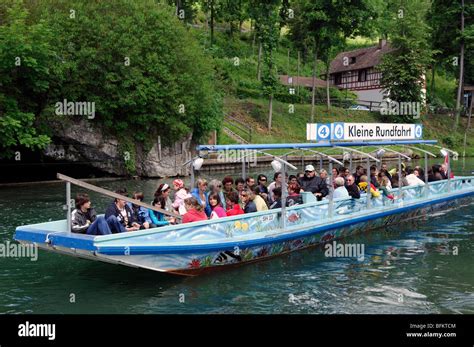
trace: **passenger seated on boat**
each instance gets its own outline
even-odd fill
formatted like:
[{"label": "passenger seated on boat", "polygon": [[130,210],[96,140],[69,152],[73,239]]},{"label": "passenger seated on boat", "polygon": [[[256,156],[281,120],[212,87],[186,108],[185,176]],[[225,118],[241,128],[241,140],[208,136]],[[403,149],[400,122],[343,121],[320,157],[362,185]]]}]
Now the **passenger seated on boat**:
[{"label": "passenger seated on boat", "polygon": [[319,200],[328,195],[329,191],[327,183],[325,178],[322,178],[317,176],[313,165],[307,165],[305,168],[305,174],[303,178],[300,178],[299,183],[301,187],[301,191],[311,191],[317,198]]},{"label": "passenger seated on boat", "polygon": [[298,183],[298,179],[297,176],[293,175],[290,175],[288,179],[288,184],[294,183]]},{"label": "passenger seated on boat", "polygon": [[273,193],[274,197],[274,201],[273,202],[270,206],[270,209],[277,209],[282,207],[281,201],[282,191],[281,187],[278,187],[274,189]]},{"label": "passenger seated on boat", "polygon": [[335,189],[333,193],[333,197],[334,199],[339,198],[346,198],[350,197],[350,196],[344,184],[345,184],[345,181],[343,177],[336,177],[334,181],[335,187]]},{"label": "passenger seated on boat", "polygon": [[339,169],[334,167],[332,170],[332,172],[333,178],[337,177],[341,174],[340,173]]},{"label": "passenger seated on boat", "polygon": [[277,187],[281,187],[282,185],[283,176],[281,172],[276,172],[274,175],[274,180],[268,187],[268,195],[267,200],[270,205],[273,201],[273,190]]},{"label": "passenger seated on boat", "polygon": [[392,177],[390,173],[389,172],[388,167],[386,163],[382,163],[381,168],[381,172],[384,172],[386,176],[387,176],[390,181],[392,180]]},{"label": "passenger seated on boat", "polygon": [[377,189],[379,186],[379,184],[377,180],[378,170],[376,166],[374,165],[373,164],[370,168],[370,178],[371,184],[375,186]]},{"label": "passenger seated on boat", "polygon": [[360,182],[360,177],[364,175],[365,175],[365,170],[363,166],[359,165],[358,165],[354,174],[353,175],[355,179],[355,183],[357,186]]},{"label": "passenger seated on boat", "polygon": [[381,191],[383,196],[385,196],[391,200],[395,199],[393,198],[395,197],[391,194],[391,190],[392,188],[391,183],[387,176],[382,172],[380,172],[377,177],[379,184],[379,188],[377,188]]},{"label": "passenger seated on boat", "polygon": [[246,214],[249,213],[257,212],[257,208],[255,202],[252,200],[255,198],[255,194],[249,189],[245,189],[241,194],[241,198],[244,205],[244,211]]},{"label": "passenger seated on boat", "polygon": [[87,193],[78,193],[75,199],[75,207],[77,208],[72,211],[71,220],[71,230],[73,233],[77,233],[93,235],[104,235],[111,234],[111,231],[104,217],[103,216],[97,217],[95,210],[91,206],[91,202]]},{"label": "passenger seated on boat", "polygon": [[[302,197],[300,193],[301,188],[299,184],[297,183],[292,183],[288,185],[288,195],[286,199],[286,206],[292,206],[296,205],[304,203],[303,202]],[[281,199],[281,193],[280,195],[280,201]]]},{"label": "passenger seated on boat", "polygon": [[253,190],[251,190],[253,194],[253,201],[255,204],[257,211],[259,212],[268,210],[268,206],[267,203],[258,192],[261,191],[257,188],[259,187],[254,187]]},{"label": "passenger seated on boat", "polygon": [[340,174],[339,175],[339,176],[344,178],[345,180],[349,174],[350,176],[350,172],[348,168],[341,166],[339,169]]},{"label": "passenger seated on boat", "polygon": [[440,171],[441,169],[441,165],[435,164],[434,164],[428,174],[428,181],[430,182],[442,180],[444,179]]},{"label": "passenger seated on boat", "polygon": [[354,199],[359,199],[360,197],[360,191],[358,187],[355,183],[355,179],[353,175],[352,176],[351,174],[347,176],[346,181],[346,185],[345,185],[349,195],[350,196]]},{"label": "passenger seated on boat", "polygon": [[[211,214],[210,219],[216,219],[220,218],[225,217],[227,216],[226,212],[222,206],[219,195],[215,193],[211,193],[209,197],[209,203],[211,207],[212,210]],[[232,193],[236,193],[231,191],[228,195]]]},{"label": "passenger seated on boat", "polygon": [[[156,211],[150,209],[149,212],[150,217],[152,221],[153,227],[159,227],[169,225],[171,221],[167,219],[165,215],[163,213]],[[166,199],[163,195],[159,197],[155,197],[152,203],[152,206],[155,206],[165,210],[166,206]],[[172,220],[174,223],[174,218]]]},{"label": "passenger seated on boat", "polygon": [[409,167],[405,170],[407,174],[405,178],[408,186],[424,186],[425,184],[421,179],[414,174],[414,172],[411,167]]},{"label": "passenger seated on boat", "polygon": [[175,179],[173,182],[174,190],[176,191],[175,195],[175,199],[172,205],[172,206],[176,212],[177,211],[180,215],[185,215],[186,211],[184,204],[184,200],[192,196],[188,192],[184,186],[184,182],[180,179]]},{"label": "passenger seated on boat", "polygon": [[[164,183],[158,187],[156,192],[155,192],[154,196],[161,201],[161,200],[162,198],[164,202],[164,206],[161,202],[159,203],[164,207],[163,209],[169,212],[174,212],[174,210],[172,206],[172,202],[169,196],[171,191],[171,187],[168,184]],[[175,218],[167,215],[165,215],[165,219],[171,223],[169,224],[175,224]]]},{"label": "passenger seated on boat", "polygon": [[[448,167],[446,163],[442,163],[444,164],[441,164],[440,171],[441,175],[443,178],[444,179],[448,179]],[[451,170],[450,177],[451,179],[454,178],[454,175],[452,171]]]},{"label": "passenger seated on boat", "polygon": [[[364,175],[360,177],[360,182],[358,186],[361,192],[363,192],[367,193],[368,181],[368,177],[365,175]],[[370,192],[373,198],[374,197],[375,198],[380,197],[381,194],[380,193],[374,185],[370,184]]]},{"label": "passenger seated on boat", "polygon": [[239,195],[235,192],[231,192],[233,193],[228,194],[226,204],[228,208],[226,212],[227,216],[232,216],[244,214],[244,212],[239,203]]},{"label": "passenger seated on boat", "polygon": [[[127,205],[131,208],[133,215],[133,220],[134,220],[140,225],[140,229],[147,229],[155,226],[151,226],[152,222],[151,217],[150,219],[149,211],[148,209],[138,205],[133,204],[128,202]],[[141,202],[142,202],[144,198],[144,196],[142,192],[134,192],[132,198]]]},{"label": "passenger seated on boat", "polygon": [[413,169],[413,174],[419,178],[421,180],[426,183],[425,180],[425,174],[423,169],[419,166],[415,166],[414,171]]},{"label": "passenger seated on boat", "polygon": [[268,201],[268,189],[266,185],[267,183],[267,176],[263,174],[259,174],[257,179],[259,191],[259,195],[265,200]]},{"label": "passenger seated on boat", "polygon": [[191,191],[192,196],[196,198],[201,205],[202,205],[207,216],[210,217],[212,211],[211,207],[209,203],[209,192],[207,191],[208,185],[207,180],[201,178],[197,180],[196,188],[194,188],[192,192]]},{"label": "passenger seated on boat", "polygon": [[231,192],[236,190],[233,188],[234,182],[233,178],[230,176],[225,176],[222,182],[224,198],[225,201],[226,196]]},{"label": "passenger seated on boat", "polygon": [[199,221],[207,220],[207,216],[203,210],[202,205],[198,202],[196,198],[192,197],[184,199],[184,205],[187,211],[183,216],[182,221],[182,223],[187,223]]},{"label": "passenger seated on boat", "polygon": [[[245,181],[245,187],[243,188],[247,188],[252,189],[253,186],[255,186],[255,180],[252,176],[248,176]],[[239,196],[240,194],[242,192],[239,192]]]},{"label": "passenger seated on boat", "polygon": [[[125,200],[119,199],[116,198],[107,208],[105,214],[105,218],[109,226],[112,233],[119,233],[129,231],[134,231],[139,230],[140,226],[133,218],[133,214],[130,207],[127,204]],[[116,193],[122,195],[127,196],[127,192],[124,188],[116,191]]]},{"label": "passenger seated on boat", "polygon": [[237,191],[238,195],[245,189],[245,180],[242,178],[237,178],[235,181],[235,190]]},{"label": "passenger seated on boat", "polygon": [[225,201],[226,199],[223,192],[222,191],[222,182],[216,179],[214,179],[209,182],[209,194],[213,193],[217,193],[219,196],[221,200],[223,208],[226,209]]}]

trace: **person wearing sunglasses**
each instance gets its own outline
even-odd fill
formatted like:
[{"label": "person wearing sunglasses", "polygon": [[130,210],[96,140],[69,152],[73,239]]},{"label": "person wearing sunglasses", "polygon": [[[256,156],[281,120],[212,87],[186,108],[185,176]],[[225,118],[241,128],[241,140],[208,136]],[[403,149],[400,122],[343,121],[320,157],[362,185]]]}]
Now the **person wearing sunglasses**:
[{"label": "person wearing sunglasses", "polygon": [[267,185],[267,176],[263,174],[259,174],[257,179],[258,183],[258,187],[260,196],[265,200],[268,201],[268,189],[266,185]]},{"label": "person wearing sunglasses", "polygon": [[356,183],[355,182],[355,177],[351,174],[346,177],[346,184],[345,186],[349,195],[350,196],[355,199],[359,199],[360,197],[360,191]]},{"label": "person wearing sunglasses", "polygon": [[214,179],[209,182],[209,195],[214,193],[219,195],[220,200],[224,209],[227,209],[226,202],[225,203],[226,199],[222,190],[223,189],[223,185],[222,182],[216,179]]},{"label": "person wearing sunglasses", "polygon": [[313,165],[307,165],[305,168],[305,174],[301,179],[300,177],[299,183],[301,187],[301,192],[311,192],[317,197],[318,201],[329,194],[328,186],[326,180],[316,175],[315,169]]}]

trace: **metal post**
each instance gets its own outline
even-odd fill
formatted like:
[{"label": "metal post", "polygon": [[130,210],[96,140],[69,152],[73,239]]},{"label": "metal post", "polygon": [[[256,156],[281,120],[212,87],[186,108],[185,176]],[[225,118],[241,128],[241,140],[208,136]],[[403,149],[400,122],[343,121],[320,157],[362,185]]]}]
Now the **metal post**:
[{"label": "metal post", "polygon": [[328,213],[328,217],[331,218],[333,217],[334,201],[334,197],[333,192],[334,194],[333,177],[333,172],[332,174],[333,164],[331,160],[329,163],[329,177],[330,181],[329,190],[329,196]]},{"label": "metal post", "polygon": [[319,169],[321,170],[319,170],[320,172],[323,168],[323,158],[324,157],[320,156],[320,165]]},{"label": "metal post", "polygon": [[367,186],[367,195],[366,193],[367,199],[367,209],[370,209],[371,207],[371,198],[372,198],[370,190],[371,186],[371,182],[370,163],[370,159],[371,158],[367,157],[367,181],[368,179]]},{"label": "metal post", "polygon": [[349,160],[349,170],[351,174],[353,174],[352,169],[353,154],[351,150]]},{"label": "metal post", "polygon": [[425,196],[426,198],[429,194],[428,177],[428,154],[426,153],[424,153],[424,157],[425,163],[424,167],[425,169],[424,175],[425,181]]},{"label": "metal post", "polygon": [[301,166],[303,169],[304,170],[305,165],[304,154],[302,154],[301,160],[302,166]]},{"label": "metal post", "polygon": [[402,180],[401,163],[401,157],[402,156],[398,155],[398,182],[399,196],[400,200],[402,196],[402,190],[401,192],[402,184]]},{"label": "metal post", "polygon": [[286,172],[286,164],[283,163],[282,166],[282,173],[281,171],[282,177],[282,184],[281,189],[282,187],[281,202],[281,229],[285,231],[286,225],[286,199],[288,194],[287,193],[287,185],[285,180]]},{"label": "metal post", "polygon": [[245,181],[246,177],[246,170],[245,155],[243,155],[242,158],[242,177]]},{"label": "metal post", "polygon": [[71,184],[70,182],[66,182],[66,196],[67,202],[66,200],[67,216],[67,228],[68,232],[71,232],[72,230],[72,225],[71,206]]},{"label": "metal post", "polygon": [[451,186],[450,188],[451,182],[451,170],[450,165],[451,161],[450,158],[450,154],[448,151],[447,160],[447,191],[450,192],[451,190]]},{"label": "metal post", "polygon": [[193,162],[191,162],[191,186],[190,186],[192,191],[193,188],[194,190],[195,179],[195,175]]}]

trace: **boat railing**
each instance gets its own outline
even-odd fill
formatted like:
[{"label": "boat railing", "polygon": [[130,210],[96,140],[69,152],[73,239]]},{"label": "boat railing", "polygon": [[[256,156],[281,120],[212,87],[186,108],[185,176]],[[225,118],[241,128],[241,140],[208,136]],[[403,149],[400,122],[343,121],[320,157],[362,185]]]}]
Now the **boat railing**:
[{"label": "boat railing", "polygon": [[[286,228],[282,230],[281,226],[282,210],[277,209],[205,221],[168,226],[136,232],[116,234],[96,237],[95,241],[98,245],[102,243],[112,244],[135,244],[133,242],[168,243],[187,241],[196,243],[213,240],[232,239],[236,240],[248,238],[251,234],[260,233],[269,237],[294,230],[298,230],[306,225],[322,225],[338,218],[360,214],[365,215],[402,206],[406,203],[410,203],[447,194],[447,180],[428,183],[429,191],[429,196],[425,197],[425,188],[421,186],[411,186],[401,188],[401,199],[396,188],[391,192],[396,199],[390,199],[384,195],[377,198],[371,198],[371,208],[367,209],[367,195],[363,193],[360,199],[344,198],[334,199],[332,204],[327,200],[320,201],[288,207],[285,212]],[[451,193],[458,190],[474,188],[474,178],[459,177],[451,180],[452,189]],[[127,238],[126,243],[122,241]]]}]

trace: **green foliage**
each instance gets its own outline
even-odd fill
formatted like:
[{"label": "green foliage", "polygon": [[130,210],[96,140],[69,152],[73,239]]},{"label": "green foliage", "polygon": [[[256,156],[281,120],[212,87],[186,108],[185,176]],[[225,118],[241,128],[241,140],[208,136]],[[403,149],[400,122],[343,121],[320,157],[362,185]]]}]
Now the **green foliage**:
[{"label": "green foliage", "polygon": [[49,42],[52,34],[42,22],[30,26],[27,21],[28,12],[23,8],[21,0],[13,0],[0,4],[0,13],[4,14],[0,27],[0,157],[11,157],[14,149],[24,147],[32,149],[43,148],[50,142],[49,137],[36,131],[34,125],[36,120],[35,111],[42,106],[42,96],[47,93],[49,86],[49,77],[56,58]]},{"label": "green foliage", "polygon": [[[394,6],[397,10],[390,14],[392,19],[390,41],[394,50],[388,54],[384,55],[383,62],[379,68],[382,74],[382,84],[385,90],[389,92],[390,99],[399,102],[422,102],[422,95],[421,91],[424,85],[422,77],[426,71],[431,62],[431,57],[432,53],[429,44],[429,28],[425,19],[426,13],[429,7],[429,0],[392,0],[399,6]],[[398,121],[403,122],[412,120],[412,116],[408,115],[402,115],[398,116],[393,116],[393,121]]]},{"label": "green foliage", "polygon": [[[58,34],[55,43],[62,58],[68,62],[56,94],[58,100],[66,99],[94,101],[96,105],[97,120],[113,131],[131,136],[138,141],[152,140],[161,134],[169,143],[193,131],[195,139],[199,140],[210,130],[218,126],[220,115],[220,97],[214,89],[211,60],[202,54],[193,35],[182,26],[174,14],[174,8],[158,5],[150,0],[131,2],[120,0],[111,3],[105,2],[76,1],[74,8],[77,15],[73,20],[69,15],[70,2],[65,0],[42,2],[42,15]],[[121,20],[103,20],[104,16]]]}]

